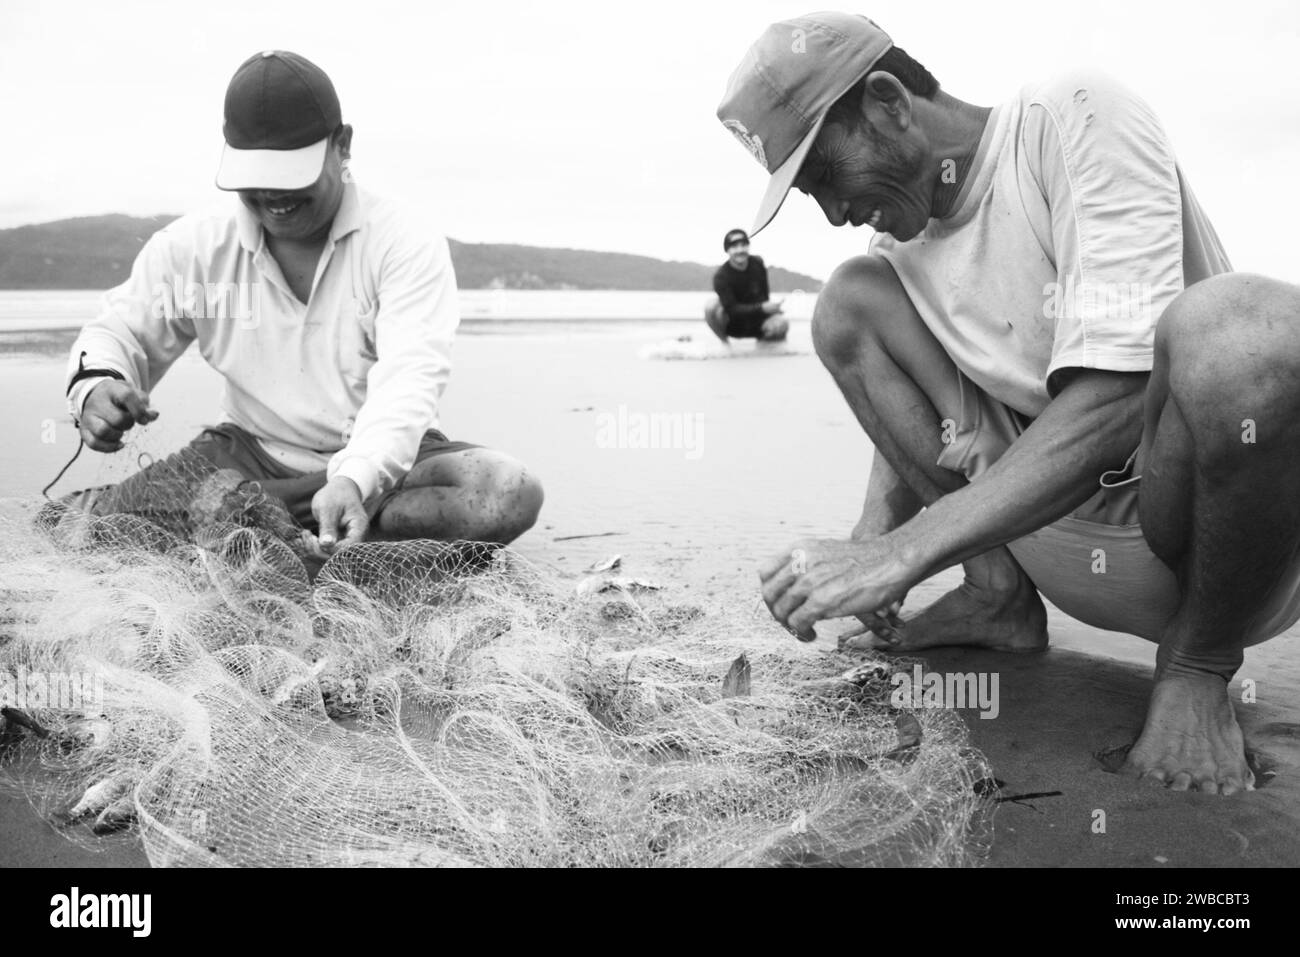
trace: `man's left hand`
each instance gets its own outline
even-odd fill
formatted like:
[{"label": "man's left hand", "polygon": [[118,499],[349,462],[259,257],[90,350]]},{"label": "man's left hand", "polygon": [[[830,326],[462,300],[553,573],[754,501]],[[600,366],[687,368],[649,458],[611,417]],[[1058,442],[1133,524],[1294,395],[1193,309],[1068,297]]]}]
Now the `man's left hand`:
[{"label": "man's left hand", "polygon": [[312,500],[312,511],[319,525],[319,543],[323,551],[328,553],[334,550],[364,540],[370,521],[365,511],[359,488],[352,479],[336,476],[315,494]]},{"label": "man's left hand", "polygon": [[902,600],[919,577],[906,565],[890,536],[882,536],[863,542],[848,542],[825,539],[809,539],[798,542],[760,568],[763,597],[774,617],[802,641],[815,640],[814,623],[831,618],[853,616],[870,616]]}]

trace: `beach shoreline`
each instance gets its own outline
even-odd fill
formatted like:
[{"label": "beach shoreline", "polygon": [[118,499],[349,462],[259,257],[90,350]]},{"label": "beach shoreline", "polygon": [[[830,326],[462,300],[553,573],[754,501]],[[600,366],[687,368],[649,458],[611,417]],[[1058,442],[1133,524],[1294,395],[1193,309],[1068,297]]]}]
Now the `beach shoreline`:
[{"label": "beach shoreline", "polygon": [[[537,472],[548,492],[540,523],[516,545],[522,557],[567,575],[618,552],[629,573],[662,581],[679,599],[706,607],[758,594],[757,565],[803,536],[846,537],[856,519],[871,460],[870,447],[826,372],[808,352],[746,361],[658,362],[638,357],[640,349],[665,337],[663,328],[632,324],[604,335],[583,335],[580,331],[466,336],[456,345],[456,367],[441,417],[448,436],[508,450]],[[1000,803],[993,819],[991,866],[1295,866],[1300,861],[1300,634],[1295,631],[1248,651],[1240,675],[1258,682],[1258,701],[1237,706],[1250,746],[1265,753],[1276,775],[1257,792],[1229,797],[1171,792],[1109,773],[1095,755],[1133,741],[1142,723],[1155,647],[1141,640],[1088,628],[1049,608],[1052,645],[1044,655],[1018,656],[968,650],[946,650],[923,655],[930,670],[999,674],[1002,699],[996,719],[963,711],[974,744],[989,758],[1007,796],[1061,791],[1060,795]],[[22,349],[0,357],[12,414],[0,429],[12,461],[0,484],[0,496],[31,501],[76,448],[60,396],[63,356]],[[219,416],[216,377],[190,352],[153,393],[162,417],[133,445],[129,456],[83,455],[54,492],[112,480],[134,469],[138,453],[166,454]],[[123,866],[145,863],[137,841],[96,853],[80,850],[42,822],[19,798],[0,797],[0,866]],[[652,448],[601,438],[601,427],[621,415],[674,415],[699,426],[691,445]],[[950,569],[912,591],[903,612],[923,607],[960,580]],[[817,648],[831,649],[845,622],[823,625]],[[807,348],[806,324],[792,341]],[[1097,811],[1104,812],[1105,831],[1096,831]]]}]

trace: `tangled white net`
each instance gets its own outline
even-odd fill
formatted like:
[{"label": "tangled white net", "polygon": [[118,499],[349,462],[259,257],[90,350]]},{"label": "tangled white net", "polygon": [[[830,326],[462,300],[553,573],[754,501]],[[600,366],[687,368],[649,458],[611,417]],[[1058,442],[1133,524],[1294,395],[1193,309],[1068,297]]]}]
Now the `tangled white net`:
[{"label": "tangled white net", "polygon": [[[181,491],[119,499],[97,516],[48,509],[38,524],[12,515],[0,524],[0,677],[30,690],[44,675],[47,700],[5,710],[0,773],[73,840],[92,845],[138,835],[153,866],[361,865],[613,866],[799,864],[972,864],[984,856],[984,758],[968,747],[961,717],[944,710],[896,711],[890,707],[888,673],[911,662],[867,662],[799,647],[751,607],[709,611],[627,591],[578,596],[570,580],[534,568],[509,550],[425,541],[359,544],[337,553],[312,580],[295,550],[295,531],[253,486],[212,488],[211,468]],[[56,700],[48,682],[87,676],[78,708]]]}]

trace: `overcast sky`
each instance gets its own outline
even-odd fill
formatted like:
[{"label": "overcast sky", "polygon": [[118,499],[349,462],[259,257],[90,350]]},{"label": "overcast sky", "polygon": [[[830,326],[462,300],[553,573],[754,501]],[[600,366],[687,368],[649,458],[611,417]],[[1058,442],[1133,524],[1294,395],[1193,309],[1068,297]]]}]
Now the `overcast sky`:
[{"label": "overcast sky", "polygon": [[[231,0],[212,3],[0,1],[0,113],[5,129],[0,196],[0,228],[80,214],[182,212],[212,204],[225,86],[240,61],[262,48],[292,49],[328,71],[355,132],[353,168],[363,185],[434,212],[446,234],[460,239],[628,251],[672,259],[721,262],[720,238],[728,227],[749,224],[766,179],[763,170],[717,122],[713,113],[731,69],[766,23],[808,11],[816,2],[680,0],[631,4],[572,0],[282,2]],[[1238,267],[1300,281],[1300,261],[1293,229],[1300,206],[1294,175],[1300,162],[1300,4],[1292,0],[1239,0],[1229,3],[1110,0],[1074,3],[891,0],[841,9],[868,14],[959,98],[987,107],[1010,98],[1021,85],[1073,65],[1105,68],[1149,101],[1163,120],[1183,169]],[[754,246],[769,261],[825,277],[839,261],[867,247],[869,230],[831,229],[811,200],[796,195]]]}]

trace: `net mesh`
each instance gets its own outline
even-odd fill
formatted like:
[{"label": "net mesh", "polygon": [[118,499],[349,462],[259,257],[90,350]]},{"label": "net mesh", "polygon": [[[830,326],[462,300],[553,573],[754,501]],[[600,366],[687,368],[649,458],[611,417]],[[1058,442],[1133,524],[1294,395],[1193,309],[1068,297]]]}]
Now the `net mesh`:
[{"label": "net mesh", "polygon": [[[800,647],[751,605],[708,609],[676,603],[665,592],[576,591],[573,579],[532,565],[511,551],[472,543],[368,542],[341,550],[315,573],[303,560],[300,529],[257,487],[198,462],[170,457],[98,497],[90,511],[48,505],[35,523],[11,507],[0,522],[0,675],[31,692],[42,675],[47,698],[7,712],[1,773],[72,840],[91,846],[139,838],[153,866],[343,865],[660,866],[791,864],[974,864],[984,857],[987,803],[976,792],[989,771],[958,715],[942,710],[898,711],[889,704],[890,673],[911,661],[873,661]],[[47,689],[77,676],[85,686],[75,707]]]}]

